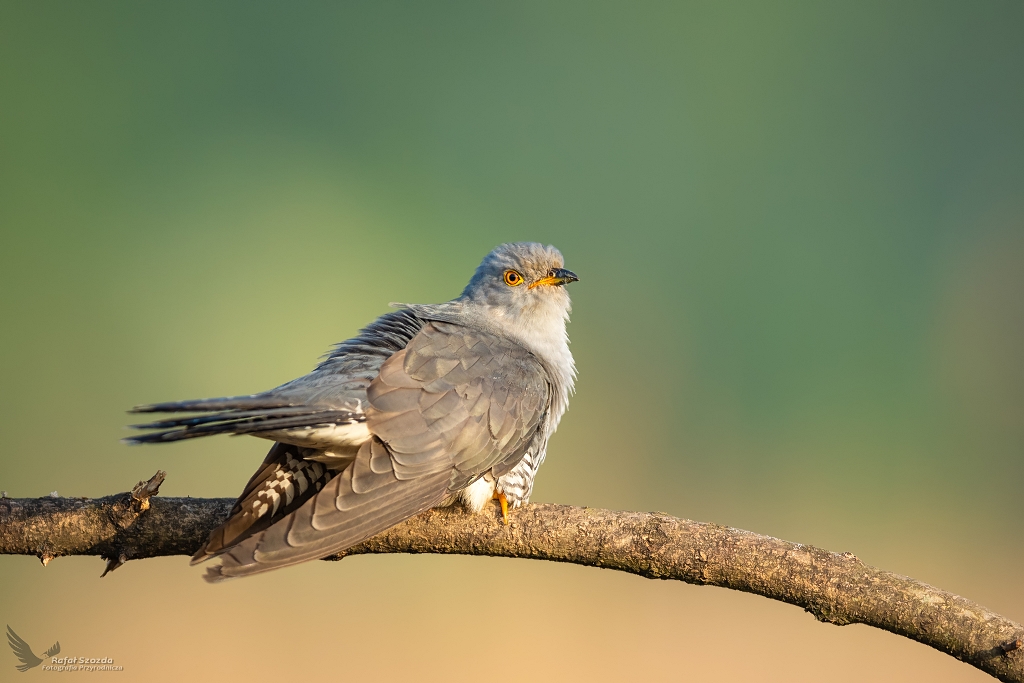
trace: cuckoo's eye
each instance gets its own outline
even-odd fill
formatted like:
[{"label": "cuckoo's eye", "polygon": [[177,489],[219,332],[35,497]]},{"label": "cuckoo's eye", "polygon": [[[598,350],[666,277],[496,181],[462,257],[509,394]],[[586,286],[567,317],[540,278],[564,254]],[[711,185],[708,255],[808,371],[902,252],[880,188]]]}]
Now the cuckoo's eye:
[{"label": "cuckoo's eye", "polygon": [[506,270],[504,273],[504,281],[506,285],[514,287],[522,284],[523,278],[520,273],[514,270]]}]

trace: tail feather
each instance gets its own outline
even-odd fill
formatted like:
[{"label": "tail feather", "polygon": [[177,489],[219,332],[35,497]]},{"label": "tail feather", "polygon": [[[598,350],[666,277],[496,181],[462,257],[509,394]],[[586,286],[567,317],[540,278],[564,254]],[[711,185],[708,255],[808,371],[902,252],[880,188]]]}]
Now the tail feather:
[{"label": "tail feather", "polygon": [[253,418],[266,417],[271,414],[278,416],[310,414],[310,408],[306,406],[295,406],[278,408],[255,410],[242,410],[224,411],[206,415],[167,419],[155,421],[150,423],[131,425],[132,429],[168,429],[178,427],[193,427],[206,424],[231,420],[241,420],[247,418]]},{"label": "tail feather", "polygon": [[125,438],[125,443],[134,444],[172,442],[187,439],[220,434],[244,435],[288,429],[300,429],[321,427],[331,425],[354,424],[365,421],[364,413],[347,410],[326,410],[307,407],[299,409],[291,407],[284,409],[271,409],[263,411],[249,411],[241,412],[227,411],[203,417],[184,420],[172,420],[132,426],[138,429],[159,429],[163,431]]},{"label": "tail feather", "polygon": [[295,406],[296,402],[264,394],[253,394],[255,395],[237,396],[168,402],[135,406],[128,412],[133,413],[143,413],[160,412],[164,413],[181,412],[198,412],[282,408]]}]

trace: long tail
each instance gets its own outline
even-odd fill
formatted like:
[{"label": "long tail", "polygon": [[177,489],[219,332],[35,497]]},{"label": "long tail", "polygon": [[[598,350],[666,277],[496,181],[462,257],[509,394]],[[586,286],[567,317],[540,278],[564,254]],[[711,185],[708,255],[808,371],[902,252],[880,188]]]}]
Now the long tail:
[{"label": "long tail", "polygon": [[366,420],[362,412],[326,407],[299,405],[275,397],[253,395],[161,403],[134,407],[129,413],[206,413],[198,416],[176,417],[143,424],[131,425],[133,429],[157,431],[124,439],[125,443],[134,444],[170,442],[220,434],[254,434],[289,429],[313,428],[332,425],[353,424]]}]

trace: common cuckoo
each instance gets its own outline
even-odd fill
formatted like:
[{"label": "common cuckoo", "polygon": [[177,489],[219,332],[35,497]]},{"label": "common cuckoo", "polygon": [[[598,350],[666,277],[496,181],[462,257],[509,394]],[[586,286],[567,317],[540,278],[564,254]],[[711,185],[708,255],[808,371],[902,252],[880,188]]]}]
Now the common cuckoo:
[{"label": "common cuckoo", "polygon": [[193,413],[134,427],[152,431],[127,439],[133,443],[169,442],[217,434],[248,434],[275,441],[263,463],[249,481],[225,521],[193,556],[193,564],[218,556],[222,563],[206,572],[210,581],[262,572],[338,553],[424,510],[459,501],[477,513],[492,499],[499,500],[506,524],[509,510],[529,500],[536,474],[573,391],[575,368],[566,332],[571,301],[564,285],[580,279],[565,267],[559,250],[536,243],[502,244],[485,257],[458,299],[436,305],[407,304],[378,318],[353,338],[338,344],[312,372],[276,388],[254,395],[154,404],[133,408],[136,413]]}]

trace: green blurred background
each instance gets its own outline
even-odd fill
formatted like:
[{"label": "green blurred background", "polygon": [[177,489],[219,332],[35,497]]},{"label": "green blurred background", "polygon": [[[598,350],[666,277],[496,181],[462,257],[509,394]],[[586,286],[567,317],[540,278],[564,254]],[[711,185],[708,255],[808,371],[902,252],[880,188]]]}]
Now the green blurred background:
[{"label": "green blurred background", "polygon": [[[1,0],[0,15],[0,486],[14,496],[110,494],[166,468],[165,495],[235,496],[268,448],[262,440],[226,439],[133,449],[118,443],[134,403],[261,391],[307,371],[321,353],[397,301],[442,301],[457,295],[483,254],[502,241],[535,240],[556,244],[583,281],[573,287],[572,347],[580,370],[578,390],[538,480],[534,500],[666,512],[826,547],[960,593],[1016,620],[1024,619],[1024,503],[1024,3],[1003,0],[968,2],[370,3],[78,3]],[[796,608],[739,593],[538,562],[482,558],[381,556],[310,565],[212,587],[181,557],[132,563],[101,581],[97,558],[0,558],[1,617],[40,651],[59,638],[67,655],[107,656],[146,679],[478,680],[523,675],[529,680],[982,681],[983,674],[922,646],[864,626],[826,627]],[[500,609],[506,591],[525,591],[521,612]]]}]

